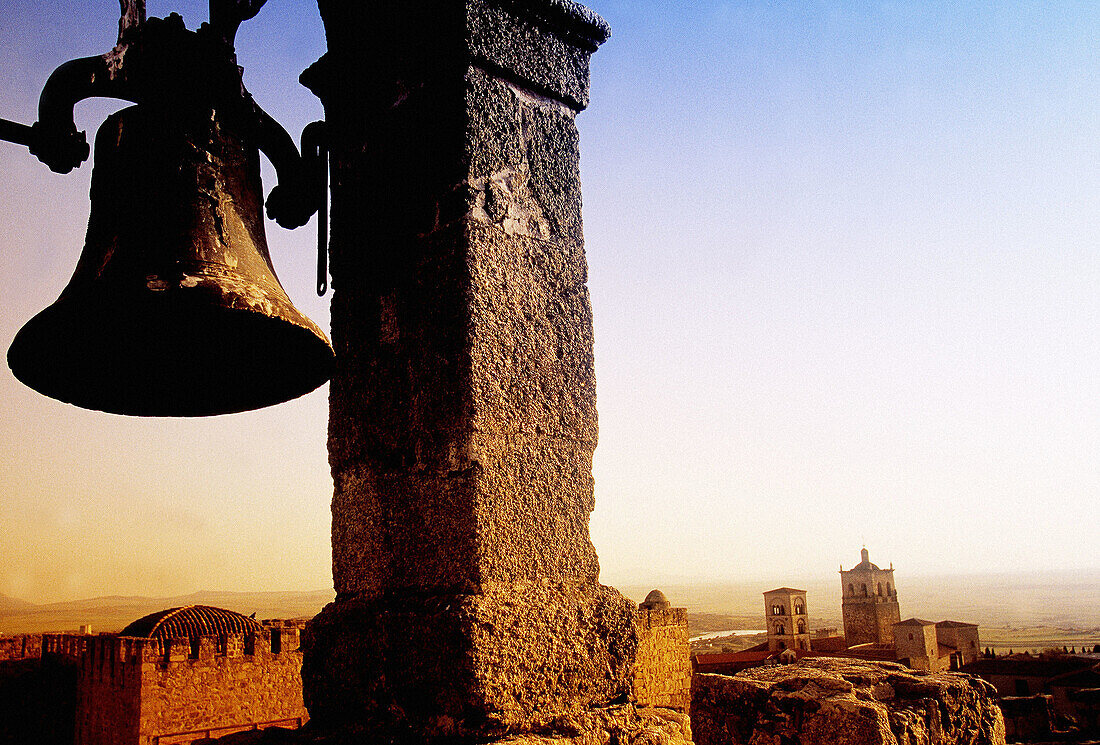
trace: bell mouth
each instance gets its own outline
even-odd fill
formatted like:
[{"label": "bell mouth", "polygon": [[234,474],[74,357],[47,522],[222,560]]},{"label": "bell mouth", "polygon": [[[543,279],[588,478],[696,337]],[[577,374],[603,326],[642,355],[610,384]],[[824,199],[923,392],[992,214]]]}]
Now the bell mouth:
[{"label": "bell mouth", "polygon": [[285,402],[316,389],[331,377],[335,354],[321,331],[301,314],[273,314],[197,301],[173,291],[151,298],[146,294],[139,303],[117,298],[108,301],[64,293],[58,301],[32,318],[17,334],[7,354],[8,365],[17,379],[44,395],[85,408],[118,414],[141,416],[206,416],[241,412]]}]

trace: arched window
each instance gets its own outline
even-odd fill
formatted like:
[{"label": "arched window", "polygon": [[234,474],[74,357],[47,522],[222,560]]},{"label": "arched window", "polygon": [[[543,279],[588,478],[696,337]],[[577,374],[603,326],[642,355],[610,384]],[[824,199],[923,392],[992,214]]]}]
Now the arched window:
[{"label": "arched window", "polygon": [[854,584],[850,583],[848,587],[848,591],[849,596],[855,596],[855,591]]},{"label": "arched window", "polygon": [[801,600],[796,600],[794,607],[794,614],[799,615],[804,614],[804,606]]},{"label": "arched window", "polygon": [[883,590],[882,583],[878,583],[877,586],[877,595],[879,596],[883,596]]},{"label": "arched window", "polygon": [[806,633],[806,625],[804,620],[799,619],[797,625],[797,633],[802,634]]},{"label": "arched window", "polygon": [[864,597],[868,596],[868,589],[866,583],[861,583],[861,588],[862,596],[865,596]]},{"label": "arched window", "polygon": [[774,616],[784,615],[783,607],[777,604],[772,606],[772,612]]},{"label": "arched window", "polygon": [[785,629],[783,625],[781,624],[777,624],[775,628],[776,628],[776,635],[785,635]]}]

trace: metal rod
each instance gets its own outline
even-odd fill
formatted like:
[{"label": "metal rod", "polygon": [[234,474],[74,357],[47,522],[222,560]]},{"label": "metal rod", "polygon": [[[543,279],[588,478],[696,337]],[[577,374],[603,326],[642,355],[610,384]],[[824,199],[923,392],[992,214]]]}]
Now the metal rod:
[{"label": "metal rod", "polygon": [[31,127],[20,123],[0,118],[0,139],[29,147],[33,139],[33,131]]},{"label": "metal rod", "polygon": [[327,142],[322,140],[318,146],[320,162],[318,166],[320,183],[318,187],[318,194],[319,200],[317,218],[318,243],[317,288],[318,297],[325,295],[328,287],[328,271],[327,267],[328,249],[328,176],[329,162]]},{"label": "metal rod", "polygon": [[306,177],[316,189],[318,250],[317,261],[317,293],[320,297],[326,294],[328,287],[328,206],[329,160],[328,142],[326,126],[322,120],[308,124],[304,129],[301,137],[302,145],[301,149],[303,162],[307,173]]}]

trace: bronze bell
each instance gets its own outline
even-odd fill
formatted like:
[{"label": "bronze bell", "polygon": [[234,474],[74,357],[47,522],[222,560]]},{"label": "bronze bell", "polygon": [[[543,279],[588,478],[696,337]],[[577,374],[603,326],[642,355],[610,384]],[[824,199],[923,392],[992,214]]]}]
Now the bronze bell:
[{"label": "bronze bell", "polygon": [[56,301],[29,321],[16,336],[8,352],[8,364],[19,380],[45,395],[86,408],[141,416],[199,416],[239,412],[282,402],[314,390],[330,377],[335,355],[322,330],[293,306],[275,275],[265,238],[258,151],[243,132],[215,109],[135,106],[111,115],[97,132],[87,240],[72,279]]}]

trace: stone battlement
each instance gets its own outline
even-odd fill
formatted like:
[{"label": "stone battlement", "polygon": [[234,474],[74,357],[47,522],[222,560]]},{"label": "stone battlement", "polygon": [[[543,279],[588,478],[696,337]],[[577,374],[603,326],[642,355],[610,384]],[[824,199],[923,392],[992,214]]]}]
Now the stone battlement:
[{"label": "stone battlement", "polygon": [[302,623],[266,620],[262,632],[237,633],[154,639],[106,634],[83,637],[66,637],[62,635],[48,635],[51,645],[71,644],[80,641],[87,653],[82,658],[81,668],[93,671],[97,676],[123,674],[126,665],[152,664],[162,667],[178,663],[198,661],[208,662],[218,659],[250,658],[257,663],[286,652],[298,652]]},{"label": "stone battlement", "polygon": [[139,734],[138,743],[150,745],[158,738],[207,728],[246,727],[263,722],[308,720],[302,701],[300,635],[302,623],[268,619],[259,631],[162,638],[146,638],[106,634],[84,637],[84,650],[79,660],[77,745],[118,745]]}]

